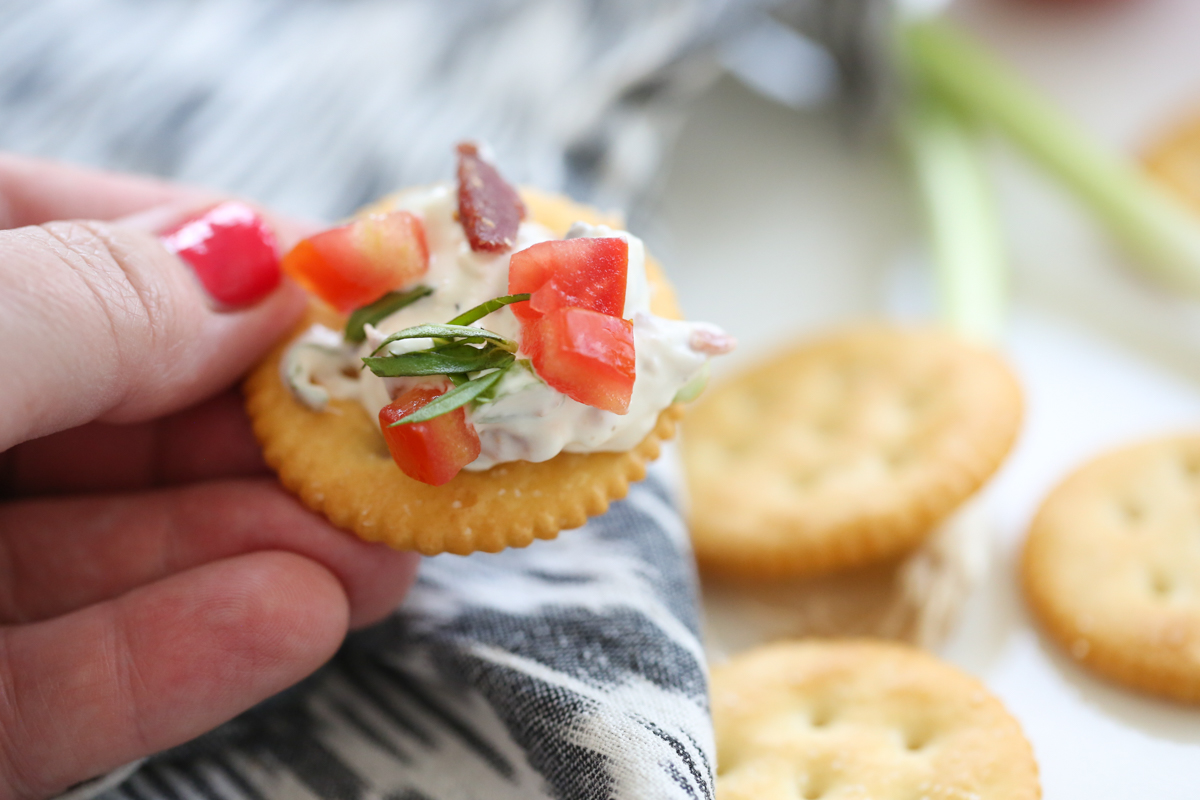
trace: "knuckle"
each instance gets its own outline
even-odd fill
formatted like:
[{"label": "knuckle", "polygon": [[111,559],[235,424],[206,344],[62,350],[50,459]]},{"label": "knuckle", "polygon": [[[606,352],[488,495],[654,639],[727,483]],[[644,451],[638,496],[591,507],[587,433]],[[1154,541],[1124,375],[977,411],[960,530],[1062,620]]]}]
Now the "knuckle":
[{"label": "knuckle", "polygon": [[165,299],[160,289],[131,249],[117,245],[107,224],[91,222],[68,221],[47,223],[40,226],[57,244],[56,253],[62,263],[84,283],[96,305],[115,330],[132,329],[144,331],[152,336],[159,332],[165,321]]},{"label": "knuckle", "polygon": [[44,786],[21,743],[27,740],[28,727],[25,721],[27,716],[16,685],[16,673],[8,645],[8,631],[0,628],[0,797],[39,797],[50,793],[50,787]]},{"label": "knuckle", "polygon": [[111,644],[107,649],[110,658],[109,671],[112,676],[112,684],[117,697],[115,707],[123,710],[125,727],[137,753],[150,753],[154,748],[146,729],[143,711],[143,699],[145,692],[145,683],[135,658],[128,618],[116,612],[116,607],[110,604],[111,614]]},{"label": "knuckle", "polygon": [[125,234],[102,222],[82,221],[60,221],[40,225],[49,246],[64,270],[80,288],[85,306],[80,312],[97,323],[106,340],[106,348],[120,374],[136,374],[155,361],[156,352],[170,348],[177,320],[189,318],[177,310],[173,298],[179,293],[171,291],[170,276]]}]

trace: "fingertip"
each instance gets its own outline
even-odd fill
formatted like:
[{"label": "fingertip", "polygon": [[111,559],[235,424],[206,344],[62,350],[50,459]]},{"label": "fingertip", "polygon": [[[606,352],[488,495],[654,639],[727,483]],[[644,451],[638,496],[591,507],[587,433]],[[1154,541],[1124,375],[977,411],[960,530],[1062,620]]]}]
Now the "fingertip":
[{"label": "fingertip", "polygon": [[382,544],[362,544],[363,551],[359,560],[364,565],[353,586],[350,599],[350,628],[355,629],[365,627],[380,621],[396,610],[415,582],[420,562],[420,555],[411,551],[398,551]]},{"label": "fingertip", "polygon": [[198,736],[308,676],[331,657],[344,638],[349,620],[349,603],[336,576],[314,561],[292,553],[267,551],[235,557],[202,566],[143,587],[114,600],[40,623],[0,629],[0,685],[13,689],[0,697],[0,795],[49,796],[73,783]]},{"label": "fingertip", "polygon": [[321,564],[338,578],[349,602],[351,628],[359,628],[378,622],[396,609],[415,582],[420,562],[420,555],[411,551],[400,551],[381,543],[370,543],[332,525],[327,519],[307,508],[277,484],[264,482],[245,483],[242,501],[236,506],[239,516],[254,515],[257,520],[256,535],[264,537],[259,543],[298,551]]},{"label": "fingertip", "polygon": [[[419,555],[410,551],[398,551],[383,544],[365,542],[347,531],[336,528],[323,516],[307,508],[275,481],[255,480],[220,485],[222,516],[209,522],[227,537],[205,537],[205,547],[252,548],[275,548],[296,552],[320,564],[337,577],[349,602],[351,627],[357,628],[377,622],[396,609],[415,581],[420,561]],[[196,519],[210,513],[217,506],[205,490],[195,490]]]},{"label": "fingertip", "polygon": [[[267,551],[241,556],[212,565],[211,573],[204,576],[208,585],[199,589],[195,601],[198,605],[196,623],[209,631],[212,650],[224,654],[234,672],[252,676],[253,687],[270,694],[301,680],[331,657],[343,640],[350,621],[350,604],[340,582],[329,570],[308,558],[286,551]],[[234,683],[231,687],[236,694],[250,688]]]},{"label": "fingertip", "polygon": [[144,727],[157,742],[184,740],[221,722],[310,675],[334,654],[347,633],[350,616],[349,602],[336,576],[313,560],[289,552],[265,551],[238,556],[199,567],[133,593],[118,603],[126,606],[130,648],[139,665],[139,678],[152,691],[157,690],[159,704],[178,691],[174,704],[186,703],[194,719],[184,723],[173,717],[158,717],[162,730]]}]

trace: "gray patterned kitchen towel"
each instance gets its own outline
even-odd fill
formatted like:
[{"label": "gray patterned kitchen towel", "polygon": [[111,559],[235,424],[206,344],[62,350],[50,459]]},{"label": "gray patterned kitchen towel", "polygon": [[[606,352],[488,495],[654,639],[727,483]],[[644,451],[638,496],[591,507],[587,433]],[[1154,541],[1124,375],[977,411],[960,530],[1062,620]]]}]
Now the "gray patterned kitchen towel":
[{"label": "gray patterned kitchen towel", "polygon": [[695,584],[685,531],[659,466],[606,514],[555,540],[501,553],[437,557],[423,562],[419,581],[400,610],[382,624],[352,635],[332,662],[302,684],[192,742],[147,760],[134,774],[103,795],[104,800],[251,800],[317,798],[410,800],[712,798],[714,746],[707,708],[705,667],[699,637]]},{"label": "gray patterned kitchen towel", "polygon": [[463,139],[487,140],[508,178],[611,207],[623,207],[652,180],[684,103],[715,77],[714,41],[746,26],[746,10],[762,0],[197,0],[0,0],[0,148],[164,176],[228,190],[294,214],[333,220],[398,187],[444,179],[452,173],[452,144]]}]

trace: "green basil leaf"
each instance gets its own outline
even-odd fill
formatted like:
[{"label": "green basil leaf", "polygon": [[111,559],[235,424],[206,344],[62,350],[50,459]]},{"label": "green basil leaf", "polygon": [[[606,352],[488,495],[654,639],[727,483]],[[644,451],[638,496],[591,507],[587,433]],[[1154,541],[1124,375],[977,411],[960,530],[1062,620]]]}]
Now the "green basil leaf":
[{"label": "green basil leaf", "polygon": [[530,293],[523,293],[495,298],[466,311],[449,321],[448,325],[468,325],[505,306],[513,303],[530,300]]},{"label": "green basil leaf", "polygon": [[354,311],[349,318],[345,328],[344,337],[348,342],[359,343],[365,339],[365,324],[376,324],[397,311],[432,293],[434,288],[422,285],[405,292],[390,292],[374,302]]},{"label": "green basil leaf", "polygon": [[510,351],[516,351],[517,344],[500,335],[484,329],[458,325],[425,324],[407,328],[389,335],[372,353],[373,356],[385,346],[393,341],[418,338],[455,339],[467,342],[479,343],[486,341],[492,341]]},{"label": "green basil leaf", "polygon": [[493,346],[482,348],[456,343],[449,346],[391,356],[363,358],[363,362],[378,377],[392,377],[459,374],[506,367],[515,360],[515,356],[506,350]]},{"label": "green basil leaf", "polygon": [[393,423],[389,427],[428,421],[465,405],[496,384],[505,373],[507,369],[499,369],[460,385],[438,397],[417,411]]}]

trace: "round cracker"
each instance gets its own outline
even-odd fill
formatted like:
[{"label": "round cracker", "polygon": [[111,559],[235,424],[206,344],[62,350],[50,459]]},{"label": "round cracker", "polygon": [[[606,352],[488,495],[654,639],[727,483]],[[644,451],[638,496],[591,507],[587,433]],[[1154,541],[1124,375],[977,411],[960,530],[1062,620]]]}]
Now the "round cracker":
[{"label": "round cracker", "polygon": [[[629,483],[644,478],[647,464],[659,455],[661,442],[673,437],[680,409],[674,405],[662,411],[653,430],[633,449],[625,452],[563,453],[543,463],[509,462],[482,472],[463,471],[443,487],[428,486],[404,475],[392,461],[376,421],[356,401],[332,400],[325,412],[314,412],[298,403],[280,379],[279,363],[290,341],[279,344],[248,376],[244,385],[247,409],[268,464],[277,472],[283,485],[336,525],[370,541],[432,555],[445,552],[460,554],[526,546],[536,538],[554,538],[560,530],[582,526],[588,517],[604,513],[611,502],[627,495]],[[561,236],[577,220],[610,224],[614,221],[562,197],[523,191],[530,216]],[[679,317],[673,293],[657,264],[647,256],[647,271],[652,290],[651,309],[661,316]],[[345,319],[315,300],[289,340],[317,321],[338,330]],[[366,211],[387,210],[386,198]]]},{"label": "round cracker", "polygon": [[842,797],[881,800],[973,798],[980,800],[1035,800],[1041,796],[1036,763],[1018,724],[978,681],[924,652],[907,646],[866,640],[809,640],[765,646],[748,652],[712,671],[712,706],[718,758],[717,800],[788,800]]},{"label": "round cracker", "polygon": [[879,326],[850,330],[790,349],[709,391],[689,413],[683,444],[692,505],[691,527],[698,560],[708,574],[752,578],[811,575],[883,561],[908,553],[994,473],[1013,444],[1021,423],[1022,405],[1017,379],[995,353],[943,331]]},{"label": "round cracker", "polygon": [[1191,205],[1195,210],[1200,211],[1200,113],[1196,113],[1173,128],[1146,153],[1144,161],[1149,172],[1183,200]]},{"label": "round cracker", "polygon": [[1072,474],[1047,497],[1033,521],[1023,552],[1022,569],[1026,597],[1045,630],[1078,662],[1115,681],[1176,700],[1200,703],[1200,435],[1156,439],[1103,455]]}]

